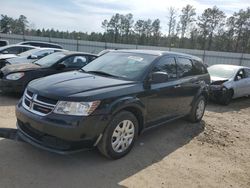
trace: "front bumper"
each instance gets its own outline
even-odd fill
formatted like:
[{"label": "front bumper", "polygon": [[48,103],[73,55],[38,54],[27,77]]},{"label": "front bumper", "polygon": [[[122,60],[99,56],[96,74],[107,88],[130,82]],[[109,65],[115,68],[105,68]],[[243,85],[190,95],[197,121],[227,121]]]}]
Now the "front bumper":
[{"label": "front bumper", "polygon": [[28,111],[22,107],[21,103],[19,103],[16,108],[16,112],[18,132],[19,136],[25,141],[39,148],[52,152],[63,154],[71,153],[87,149],[94,147],[96,143],[99,139],[108,123],[108,117],[100,115],[96,116],[81,117],[61,115],[52,113],[45,116],[40,116]]},{"label": "front bumper", "polygon": [[0,79],[0,90],[4,92],[11,92],[20,93],[24,91],[24,87],[22,83],[21,82],[16,80],[12,80]]},{"label": "front bumper", "polygon": [[209,94],[210,98],[210,99],[215,100],[220,100],[222,97],[223,99],[223,97],[227,91],[227,89],[223,87],[216,87],[210,86]]}]

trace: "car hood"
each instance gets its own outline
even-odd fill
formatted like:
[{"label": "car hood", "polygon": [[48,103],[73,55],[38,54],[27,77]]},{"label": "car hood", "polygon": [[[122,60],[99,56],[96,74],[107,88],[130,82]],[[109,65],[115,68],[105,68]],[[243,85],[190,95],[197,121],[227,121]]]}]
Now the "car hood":
[{"label": "car hood", "polygon": [[8,59],[17,57],[17,55],[13,54],[0,54],[0,60]]},{"label": "car hood", "polygon": [[12,64],[25,63],[32,62],[28,60],[26,56],[19,56],[21,57],[17,57],[9,59],[8,58],[8,63]]},{"label": "car hood", "polygon": [[90,93],[97,90],[101,92],[105,90],[110,92],[110,89],[114,91],[118,87],[122,87],[134,84],[136,81],[129,81],[117,79],[109,77],[99,76],[78,71],[72,71],[70,72],[62,73],[49,76],[33,81],[29,84],[28,89],[41,95],[59,99],[60,98],[66,98],[81,94],[85,93]]},{"label": "car hood", "polygon": [[37,65],[32,63],[26,63],[24,64],[20,64],[8,65],[2,68],[1,70],[4,75],[6,75],[12,72],[19,72],[23,71],[34,70],[39,68],[41,67]]},{"label": "car hood", "polygon": [[226,78],[221,77],[211,76],[211,83],[214,83],[219,81],[223,83],[224,82],[225,82],[229,80]]}]

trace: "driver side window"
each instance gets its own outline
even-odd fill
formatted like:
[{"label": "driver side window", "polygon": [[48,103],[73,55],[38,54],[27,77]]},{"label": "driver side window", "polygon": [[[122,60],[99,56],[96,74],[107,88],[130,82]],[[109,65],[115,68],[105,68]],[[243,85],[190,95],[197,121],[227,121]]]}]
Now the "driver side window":
[{"label": "driver side window", "polygon": [[242,69],[237,73],[236,78],[236,80],[240,80],[246,78],[246,77],[245,73],[243,69]]},{"label": "driver side window", "polygon": [[176,62],[174,57],[164,57],[160,59],[160,60],[155,67],[154,66],[153,72],[164,72],[168,74],[168,80],[173,80],[177,78],[177,71]]},{"label": "driver side window", "polygon": [[81,68],[87,64],[88,63],[87,58],[86,56],[72,56],[64,60],[61,64],[63,64],[66,66],[64,67],[71,68]]}]

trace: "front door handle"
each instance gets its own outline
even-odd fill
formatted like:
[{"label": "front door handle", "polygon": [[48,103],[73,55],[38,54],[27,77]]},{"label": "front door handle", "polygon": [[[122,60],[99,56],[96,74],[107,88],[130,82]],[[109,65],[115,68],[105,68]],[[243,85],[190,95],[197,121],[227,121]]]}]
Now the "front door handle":
[{"label": "front door handle", "polygon": [[180,88],[182,86],[180,85],[175,85],[174,88]]}]

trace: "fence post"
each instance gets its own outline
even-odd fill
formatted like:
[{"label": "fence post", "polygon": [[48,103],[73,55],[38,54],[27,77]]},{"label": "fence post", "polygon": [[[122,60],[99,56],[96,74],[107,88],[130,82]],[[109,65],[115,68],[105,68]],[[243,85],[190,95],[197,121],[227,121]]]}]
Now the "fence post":
[{"label": "fence post", "polygon": [[77,39],[77,49],[75,50],[79,51],[79,42],[80,36],[78,36]]},{"label": "fence post", "polygon": [[23,41],[25,41],[25,36],[23,32]]},{"label": "fence post", "polygon": [[105,39],[105,49],[107,49],[107,43]]},{"label": "fence post", "polygon": [[240,58],[239,66],[240,65],[241,67],[242,64],[244,53],[243,51]]},{"label": "fence post", "polygon": [[205,61],[206,51],[204,47],[203,55],[202,60],[203,58],[203,63]]}]

